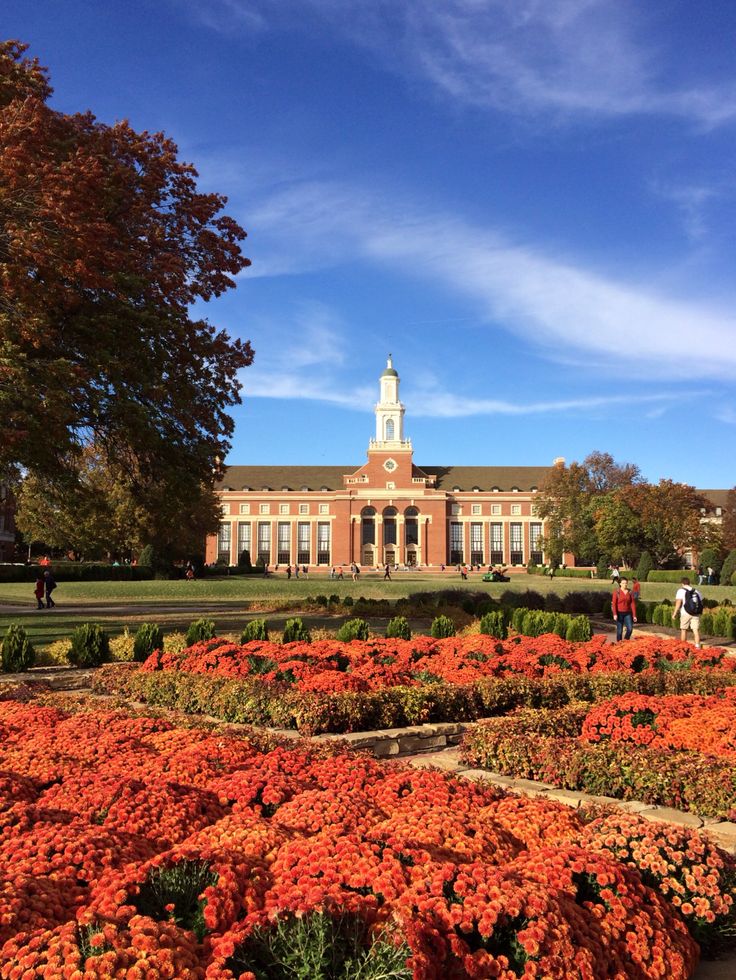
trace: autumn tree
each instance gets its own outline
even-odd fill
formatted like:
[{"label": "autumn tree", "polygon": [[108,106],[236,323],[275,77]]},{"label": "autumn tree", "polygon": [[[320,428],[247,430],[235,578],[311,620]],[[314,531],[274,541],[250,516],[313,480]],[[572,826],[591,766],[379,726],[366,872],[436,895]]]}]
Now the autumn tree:
[{"label": "autumn tree", "polygon": [[736,549],[736,486],[728,491],[726,499],[726,504],[723,509],[722,520],[722,546],[727,552]]},{"label": "autumn tree", "polygon": [[642,526],[644,545],[659,566],[678,565],[683,551],[693,548],[699,550],[708,537],[708,530],[701,522],[701,511],[707,504],[705,498],[689,485],[665,479],[656,484],[639,484],[622,491],[624,501],[638,516]]},{"label": "autumn tree", "polygon": [[[233,425],[228,409],[239,402],[238,372],[252,361],[252,348],[192,314],[192,304],[221,295],[248,263],[239,246],[246,232],[222,211],[226,198],[197,191],[195,168],[178,160],[177,146],[162,134],[138,133],[125,122],[106,126],[89,113],[68,115],[49,107],[50,85],[45,71],[25,54],[25,45],[12,41],[0,44],[0,477],[29,474],[53,497],[61,497],[80,483],[85,447],[92,446],[106,466],[114,467],[136,514],[160,505],[173,513],[209,496],[218,460],[226,456]],[[217,523],[216,510],[211,510],[210,529]]]}]

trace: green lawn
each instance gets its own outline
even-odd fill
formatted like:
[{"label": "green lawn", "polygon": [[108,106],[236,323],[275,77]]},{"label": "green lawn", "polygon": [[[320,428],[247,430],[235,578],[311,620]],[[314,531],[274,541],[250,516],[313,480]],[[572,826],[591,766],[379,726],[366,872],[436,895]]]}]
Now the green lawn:
[{"label": "green lawn", "polygon": [[[114,636],[128,626],[133,632],[142,621],[156,621],[167,631],[183,629],[200,614],[214,619],[220,632],[238,633],[248,618],[265,613],[276,629],[280,628],[289,613],[278,609],[286,600],[300,601],[319,594],[359,597],[396,599],[421,591],[433,591],[450,588],[485,592],[498,598],[505,590],[523,591],[530,588],[543,593],[552,591],[563,595],[570,591],[591,590],[610,592],[610,582],[557,578],[551,581],[540,576],[515,575],[510,583],[482,583],[480,574],[474,572],[466,583],[456,573],[395,573],[392,582],[384,582],[380,573],[363,573],[359,581],[334,581],[325,576],[288,581],[285,576],[209,579],[191,582],[177,581],[61,583],[55,593],[57,609],[36,612],[32,583],[0,584],[0,636],[11,622],[21,622],[39,647],[68,636],[78,624],[90,621],[100,622]],[[643,588],[643,597],[650,600],[674,597],[675,585],[667,583],[647,583]],[[736,600],[736,588],[706,586],[701,589],[706,597]],[[2,606],[22,605],[22,612],[4,612]],[[310,609],[311,615],[321,618],[321,611]]]}]

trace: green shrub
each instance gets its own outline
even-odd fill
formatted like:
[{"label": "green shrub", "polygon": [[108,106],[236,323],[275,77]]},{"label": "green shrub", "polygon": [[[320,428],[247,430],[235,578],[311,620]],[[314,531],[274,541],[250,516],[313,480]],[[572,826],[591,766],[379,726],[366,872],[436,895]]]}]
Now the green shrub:
[{"label": "green shrub", "polygon": [[586,641],[590,639],[592,634],[589,617],[581,615],[571,619],[567,627],[565,638],[569,641]]},{"label": "green shrub", "polygon": [[636,572],[636,577],[641,583],[648,581],[649,572],[654,571],[656,567],[651,555],[648,551],[643,551],[640,557]]},{"label": "green shrub", "polygon": [[354,604],[353,596],[347,595],[342,599],[342,605],[345,607],[352,607]]},{"label": "green shrub", "polygon": [[713,635],[721,637],[728,637],[730,630],[732,612],[726,607],[720,607],[713,615]]},{"label": "green shrub", "polygon": [[398,616],[391,619],[387,624],[386,633],[386,638],[397,638],[405,640],[409,640],[412,634],[409,623],[405,617]]},{"label": "green shrub", "polygon": [[34,665],[36,656],[34,648],[30,642],[23,627],[17,624],[10,624],[2,643],[1,654],[2,672],[9,673],[24,672]]},{"label": "green shrub", "polygon": [[523,633],[523,623],[528,611],[525,607],[518,607],[513,610],[511,620],[511,624],[514,631],[518,633]]},{"label": "green shrub", "polygon": [[700,629],[701,635],[710,636],[715,635],[714,624],[714,616],[712,612],[708,610],[704,610],[700,618]]},{"label": "green shrub", "polygon": [[708,567],[712,567],[717,576],[722,571],[723,561],[718,550],[714,548],[706,548],[698,558],[698,563],[705,571]]},{"label": "green shrub", "polygon": [[341,604],[340,603],[341,600],[339,595],[335,594],[331,594],[329,598],[329,603],[333,605]]},{"label": "green shrub", "polygon": [[156,557],[154,549],[152,545],[148,544],[142,550],[138,558],[138,564],[145,567],[154,568],[156,564]]},{"label": "green shrub", "polygon": [[163,650],[163,631],[159,625],[151,623],[142,623],[135,634],[133,650],[133,659],[137,662],[142,662],[146,660],[154,650],[158,649]]},{"label": "green shrub", "polygon": [[250,550],[244,549],[238,554],[238,567],[246,572],[252,572],[252,564]]},{"label": "green shrub", "polygon": [[215,635],[215,622],[206,618],[201,618],[192,622],[189,627],[186,634],[186,642],[188,646],[207,640],[212,639]]},{"label": "green shrub", "polygon": [[608,579],[610,564],[609,560],[607,556],[601,556],[596,567],[596,572],[598,579]]},{"label": "green shrub", "polygon": [[723,563],[720,574],[720,584],[725,585],[736,584],[733,577],[736,576],[736,549],[732,549],[729,553]]},{"label": "green shrub", "polygon": [[287,620],[284,630],[282,642],[285,643],[300,641],[306,643],[311,643],[311,635],[308,629],[304,624],[301,618],[296,617]]},{"label": "green shrub", "polygon": [[369,625],[364,619],[356,618],[346,622],[337,630],[336,639],[342,642],[349,642],[353,640],[367,640],[369,635]]},{"label": "green shrub", "polygon": [[454,623],[447,615],[440,615],[433,620],[431,627],[431,636],[435,638],[444,638],[454,636],[456,632]]},{"label": "green shrub", "polygon": [[[326,595],[322,594],[319,594],[314,597],[314,602],[318,605],[325,607],[328,605],[328,599]],[[366,601],[362,599],[358,601]]]},{"label": "green shrub", "polygon": [[79,626],[74,630],[71,636],[71,648],[69,654],[69,662],[78,667],[96,667],[110,659],[109,637],[99,624],[86,623]]},{"label": "green shrub", "polygon": [[246,624],[241,634],[240,639],[241,644],[253,641],[267,641],[269,637],[268,627],[265,619],[253,619]]},{"label": "green shrub", "polygon": [[493,636],[499,639],[506,639],[507,635],[507,629],[505,616],[503,610],[489,611],[480,619],[480,633],[483,634]]},{"label": "green shrub", "polygon": [[648,582],[660,582],[680,584],[682,577],[687,576],[693,581],[694,576],[693,573],[682,569],[668,570],[654,570],[649,573]]}]

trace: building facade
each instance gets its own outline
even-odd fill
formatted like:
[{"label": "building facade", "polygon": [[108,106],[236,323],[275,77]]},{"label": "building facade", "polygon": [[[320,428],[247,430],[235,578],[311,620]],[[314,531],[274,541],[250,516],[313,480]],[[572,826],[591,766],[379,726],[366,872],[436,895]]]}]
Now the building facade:
[{"label": "building facade", "polygon": [[390,357],[379,381],[379,400],[375,407],[375,435],[369,441],[366,461],[360,466],[230,466],[218,486],[223,515],[219,533],[207,540],[206,561],[237,565],[240,554],[248,552],[253,564],[316,566],[357,565],[373,567],[388,563],[413,567],[435,567],[458,564],[523,566],[531,561],[541,564],[545,559],[541,543],[543,524],[535,514],[534,497],[550,467],[420,466],[414,463],[412,445],[404,431],[405,409],[399,398],[399,378]]}]

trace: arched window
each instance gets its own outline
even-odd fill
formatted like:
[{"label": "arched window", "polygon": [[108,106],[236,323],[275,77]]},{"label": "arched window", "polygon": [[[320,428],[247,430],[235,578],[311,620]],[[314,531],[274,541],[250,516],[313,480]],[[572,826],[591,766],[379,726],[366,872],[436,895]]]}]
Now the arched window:
[{"label": "arched window", "polygon": [[418,509],[412,506],[405,509],[405,542],[407,546],[415,545],[419,545],[418,518]]},{"label": "arched window", "polygon": [[391,441],[395,439],[394,432],[394,423],[393,419],[387,419],[385,428],[386,432],[386,440]]},{"label": "arched window", "polygon": [[365,507],[361,514],[361,542],[362,546],[375,544],[375,509],[371,507]]},{"label": "arched window", "polygon": [[395,507],[386,507],[383,512],[383,540],[384,546],[389,545],[395,545],[397,542],[397,525],[396,518],[397,512]]}]

